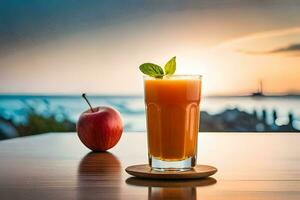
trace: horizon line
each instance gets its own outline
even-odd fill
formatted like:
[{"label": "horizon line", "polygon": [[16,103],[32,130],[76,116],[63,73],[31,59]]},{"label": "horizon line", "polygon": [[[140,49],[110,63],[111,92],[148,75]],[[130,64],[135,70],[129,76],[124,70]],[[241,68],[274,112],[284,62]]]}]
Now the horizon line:
[{"label": "horizon line", "polygon": [[[202,95],[202,97],[208,98],[212,97],[215,98],[236,97],[252,97],[256,98],[271,97],[292,97],[292,96],[296,97],[300,97],[300,92],[294,92],[290,93],[275,93],[265,94],[261,96],[253,96],[252,93],[248,94],[220,94]],[[29,96],[36,97],[81,97],[81,93],[71,93],[67,94],[57,93],[0,93],[0,97],[5,97],[3,96],[9,97],[9,96],[13,97],[17,96],[26,97],[31,97]],[[131,93],[125,94],[108,94],[90,93],[92,94],[88,94],[88,96],[93,97],[143,97],[143,94],[129,94]]]}]

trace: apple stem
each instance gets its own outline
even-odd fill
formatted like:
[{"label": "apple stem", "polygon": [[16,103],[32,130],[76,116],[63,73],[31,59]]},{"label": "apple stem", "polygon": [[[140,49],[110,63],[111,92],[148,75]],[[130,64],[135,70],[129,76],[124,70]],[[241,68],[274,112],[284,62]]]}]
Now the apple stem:
[{"label": "apple stem", "polygon": [[90,108],[93,113],[94,111],[88,99],[87,98],[85,93],[83,93],[82,96],[86,101]]}]

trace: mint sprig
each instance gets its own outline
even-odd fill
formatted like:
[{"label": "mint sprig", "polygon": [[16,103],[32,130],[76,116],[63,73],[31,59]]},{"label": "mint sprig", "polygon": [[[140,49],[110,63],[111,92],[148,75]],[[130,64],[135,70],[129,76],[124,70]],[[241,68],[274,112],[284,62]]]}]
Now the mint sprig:
[{"label": "mint sprig", "polygon": [[145,63],[139,66],[140,71],[145,74],[152,77],[157,78],[162,78],[165,76],[169,76],[174,74],[176,70],[176,58],[175,56],[169,60],[165,65],[163,71],[163,68],[156,64],[150,63]]}]

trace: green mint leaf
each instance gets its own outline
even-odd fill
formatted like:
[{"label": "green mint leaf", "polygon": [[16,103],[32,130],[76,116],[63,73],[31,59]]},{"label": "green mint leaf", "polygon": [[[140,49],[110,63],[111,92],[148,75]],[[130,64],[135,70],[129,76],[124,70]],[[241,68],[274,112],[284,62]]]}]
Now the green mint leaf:
[{"label": "green mint leaf", "polygon": [[176,56],[175,56],[167,62],[164,68],[165,72],[165,75],[173,75],[175,73],[176,67]]},{"label": "green mint leaf", "polygon": [[164,76],[164,72],[162,68],[158,65],[151,63],[145,63],[141,65],[140,64],[139,68],[141,72],[152,77],[158,78],[162,78]]}]

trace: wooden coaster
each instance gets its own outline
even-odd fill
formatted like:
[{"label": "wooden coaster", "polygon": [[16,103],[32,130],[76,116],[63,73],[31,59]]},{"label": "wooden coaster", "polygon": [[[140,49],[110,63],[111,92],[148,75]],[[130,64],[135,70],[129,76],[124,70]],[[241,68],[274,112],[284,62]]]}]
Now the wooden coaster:
[{"label": "wooden coaster", "polygon": [[127,167],[125,170],[128,174],[141,178],[156,179],[197,179],[209,177],[217,172],[217,170],[215,167],[206,165],[196,165],[192,170],[184,171],[167,171],[163,172],[152,170],[148,164],[145,164],[141,165],[135,165]]}]

